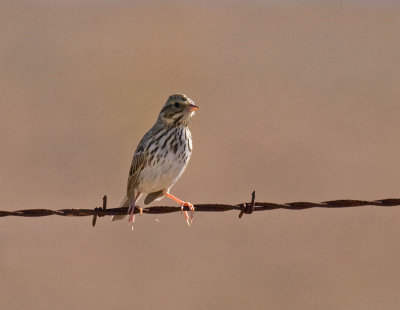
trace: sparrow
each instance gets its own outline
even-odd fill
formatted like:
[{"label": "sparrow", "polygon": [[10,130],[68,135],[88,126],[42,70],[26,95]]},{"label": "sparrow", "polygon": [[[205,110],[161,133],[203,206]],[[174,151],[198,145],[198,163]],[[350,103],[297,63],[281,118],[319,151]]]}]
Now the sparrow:
[{"label": "sparrow", "polygon": [[129,223],[133,223],[135,220],[134,208],[137,208],[141,214],[144,211],[137,204],[142,195],[145,194],[144,204],[147,205],[155,201],[159,201],[165,196],[173,200],[181,205],[182,211],[185,206],[189,208],[191,212],[190,223],[188,213],[184,211],[187,224],[190,226],[193,220],[194,205],[189,202],[186,202],[172,195],[170,190],[183,174],[191,156],[193,147],[191,134],[188,125],[194,114],[199,108],[192,99],[183,94],[174,94],[169,97],[159,113],[158,118],[154,125],[143,137],[135,150],[129,172],[126,195],[119,207],[128,207],[128,215],[117,215],[112,217],[112,221],[121,220],[129,215]]}]

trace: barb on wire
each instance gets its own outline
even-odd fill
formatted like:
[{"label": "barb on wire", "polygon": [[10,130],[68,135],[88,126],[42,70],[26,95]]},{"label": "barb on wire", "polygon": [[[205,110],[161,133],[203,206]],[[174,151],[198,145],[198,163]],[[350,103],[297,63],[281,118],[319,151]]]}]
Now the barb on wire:
[{"label": "barb on wire", "polygon": [[[292,202],[283,204],[266,202],[255,202],[255,191],[253,191],[252,198],[250,203],[242,203],[234,205],[210,203],[211,204],[198,204],[194,205],[196,212],[220,212],[234,210],[240,211],[239,218],[246,214],[250,214],[256,211],[263,211],[279,209],[294,210],[300,210],[312,208],[340,208],[366,206],[371,206],[388,207],[400,205],[400,198],[394,198],[375,200],[370,201],[364,200],[334,200],[317,203],[309,202]],[[40,209],[29,209],[13,211],[0,211],[0,217],[12,216],[27,217],[40,217],[53,215],[66,216],[93,216],[92,226],[95,226],[98,217],[127,214],[127,207],[107,209],[107,196],[103,196],[103,206],[92,209],[62,209],[58,210]],[[152,207],[143,208],[143,214],[161,214],[177,212],[181,212],[181,206],[154,206]],[[190,211],[189,207],[184,207],[183,210]],[[140,212],[135,208],[134,213]]]}]

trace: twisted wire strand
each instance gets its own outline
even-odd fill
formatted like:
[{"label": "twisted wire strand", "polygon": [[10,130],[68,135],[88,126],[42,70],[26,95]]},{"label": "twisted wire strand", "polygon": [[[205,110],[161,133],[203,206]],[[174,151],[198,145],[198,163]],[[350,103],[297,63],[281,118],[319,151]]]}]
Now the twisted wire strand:
[{"label": "twisted wire strand", "polygon": [[[292,210],[300,210],[312,208],[341,208],[367,206],[392,207],[400,205],[400,198],[392,198],[368,201],[369,200],[333,200],[316,203],[312,202],[294,202],[279,204],[280,203],[260,202],[255,202],[255,192],[253,192],[251,202],[237,204],[235,205],[210,203],[208,204],[198,204],[194,205],[196,212],[222,212],[234,210],[240,211],[239,218],[244,214],[250,214],[256,211],[263,211],[279,209]],[[0,217],[14,216],[23,217],[39,217],[55,215],[76,217],[87,216],[93,216],[92,225],[95,226],[97,217],[127,214],[127,207],[107,209],[107,196],[103,196],[103,207],[97,207],[93,209],[62,209],[58,210],[40,209],[30,209],[11,211],[4,211],[0,210]],[[143,214],[162,214],[185,211],[190,211],[189,207],[183,207],[183,209],[179,206],[152,206],[143,208]],[[135,207],[134,213],[140,213]]]}]

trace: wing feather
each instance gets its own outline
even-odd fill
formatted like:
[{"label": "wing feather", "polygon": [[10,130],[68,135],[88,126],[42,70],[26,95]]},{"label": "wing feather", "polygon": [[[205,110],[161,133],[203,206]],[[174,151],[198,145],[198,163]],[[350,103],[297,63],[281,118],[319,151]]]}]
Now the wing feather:
[{"label": "wing feather", "polygon": [[130,169],[129,174],[127,185],[127,196],[129,201],[133,201],[136,195],[135,190],[138,184],[139,178],[140,173],[143,168],[145,164],[145,160],[146,158],[145,153],[141,152],[142,153],[135,153],[133,157]]}]

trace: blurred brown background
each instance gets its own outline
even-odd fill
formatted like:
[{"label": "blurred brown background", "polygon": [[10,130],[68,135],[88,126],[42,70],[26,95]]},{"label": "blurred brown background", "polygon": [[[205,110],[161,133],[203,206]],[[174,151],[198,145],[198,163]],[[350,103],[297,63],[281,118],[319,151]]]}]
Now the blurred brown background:
[{"label": "blurred brown background", "polygon": [[[26,208],[92,208],[100,205],[103,193],[109,196],[109,207],[117,206],[123,197],[132,153],[143,134],[152,126],[163,103],[171,93],[185,92],[201,107],[191,125],[195,151],[186,173],[172,190],[177,196],[194,203],[207,202],[237,203],[249,200],[251,191],[256,189],[258,201],[284,202],[341,199],[374,199],[399,197],[400,125],[400,6],[390,2],[261,2],[229,1],[196,3],[184,2],[80,2],[21,1],[0,3],[0,209],[11,210]],[[189,229],[180,214],[138,217],[133,233],[126,222],[112,223],[109,218],[100,218],[95,229],[91,228],[91,218],[0,218],[0,309],[245,309],[400,309],[400,208],[359,207],[347,209],[261,212],[238,220],[238,213],[196,214],[193,227]]]}]

